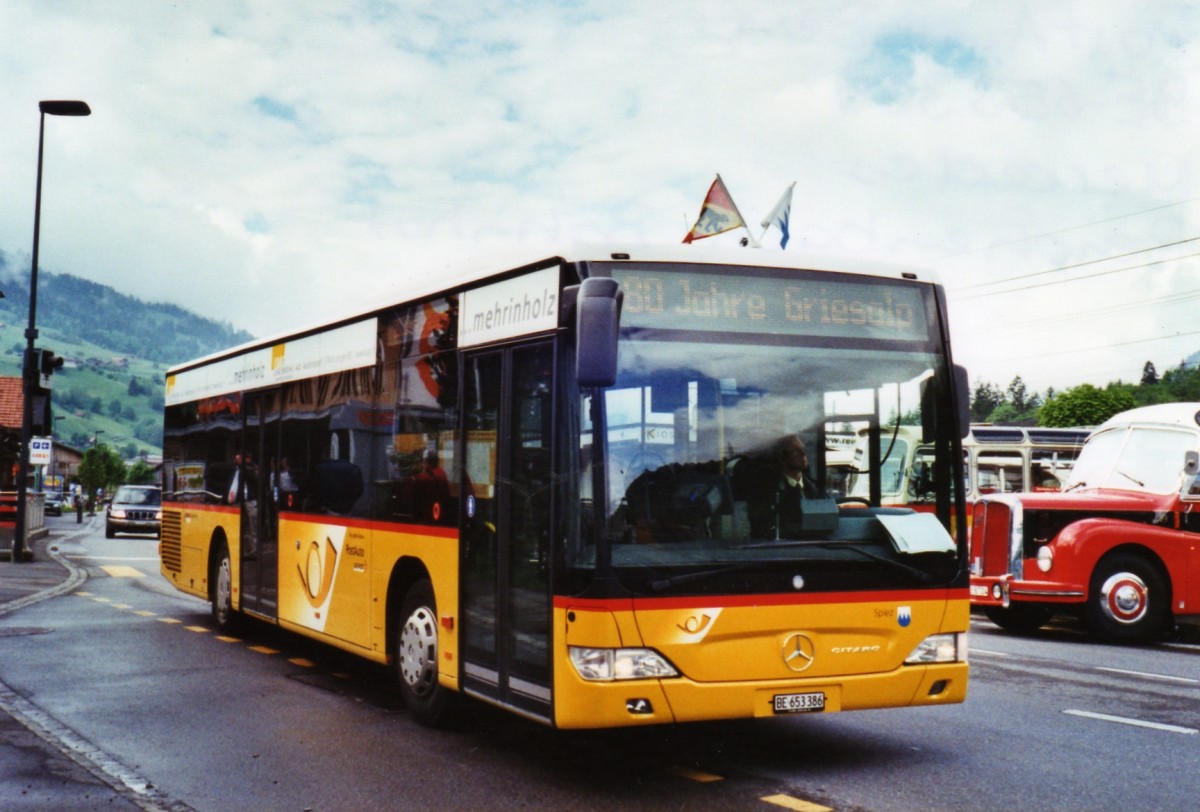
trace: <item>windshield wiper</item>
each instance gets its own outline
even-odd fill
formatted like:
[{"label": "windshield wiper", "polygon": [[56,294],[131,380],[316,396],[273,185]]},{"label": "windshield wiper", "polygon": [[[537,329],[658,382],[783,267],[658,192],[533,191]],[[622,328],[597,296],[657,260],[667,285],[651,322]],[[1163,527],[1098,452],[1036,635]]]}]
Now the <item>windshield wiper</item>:
[{"label": "windshield wiper", "polygon": [[1088,484],[1086,482],[1081,480],[1064,489],[1062,492],[1064,493],[1072,491],[1078,488],[1084,487]]},{"label": "windshield wiper", "polygon": [[1136,484],[1140,487],[1145,488],[1145,483],[1137,479],[1131,475],[1123,471],[1118,469],[1117,472],[1120,475],[1128,479]]},{"label": "windshield wiper", "polygon": [[659,592],[681,583],[697,580],[703,580],[720,575],[746,569],[756,565],[761,562],[744,562],[714,569],[682,574],[649,582],[648,587],[651,591]]},{"label": "windshield wiper", "polygon": [[735,549],[750,549],[809,546],[832,550],[848,549],[870,559],[883,563],[897,570],[914,577],[926,584],[931,584],[937,581],[936,577],[920,569],[896,560],[869,551],[860,547],[861,542],[843,541],[801,540],[792,540],[746,544],[739,546]]},{"label": "windshield wiper", "polygon": [[868,558],[885,564],[897,570],[909,574],[924,584],[931,584],[938,580],[935,576],[923,570],[893,559],[873,553],[861,548],[858,544],[851,542],[825,542],[819,545],[826,549],[836,549],[847,548]]}]

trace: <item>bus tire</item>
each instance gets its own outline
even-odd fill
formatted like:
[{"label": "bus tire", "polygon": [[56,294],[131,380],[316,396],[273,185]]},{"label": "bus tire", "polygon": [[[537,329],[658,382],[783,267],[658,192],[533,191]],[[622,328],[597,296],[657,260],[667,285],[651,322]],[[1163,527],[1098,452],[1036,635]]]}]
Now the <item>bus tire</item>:
[{"label": "bus tire", "polygon": [[397,631],[394,663],[403,702],[415,720],[426,726],[440,726],[446,719],[449,691],[438,682],[438,626],[435,600],[431,581],[424,579],[413,584],[404,597],[399,618],[400,625]]},{"label": "bus tire", "polygon": [[1047,623],[1054,614],[1054,608],[1036,605],[1013,604],[1008,607],[996,606],[984,606],[984,613],[989,620],[1004,631],[1020,635],[1032,634]]},{"label": "bus tire", "polygon": [[232,605],[232,588],[233,584],[231,560],[227,545],[224,541],[220,541],[212,569],[210,581],[210,592],[213,620],[218,629],[223,632],[232,631],[236,624],[236,615]]},{"label": "bus tire", "polygon": [[1133,553],[1123,552],[1103,558],[1094,570],[1090,583],[1084,618],[1091,631],[1097,636],[1114,642],[1141,643],[1152,641],[1165,633],[1169,620],[1169,591],[1166,581],[1156,567],[1144,557]]}]

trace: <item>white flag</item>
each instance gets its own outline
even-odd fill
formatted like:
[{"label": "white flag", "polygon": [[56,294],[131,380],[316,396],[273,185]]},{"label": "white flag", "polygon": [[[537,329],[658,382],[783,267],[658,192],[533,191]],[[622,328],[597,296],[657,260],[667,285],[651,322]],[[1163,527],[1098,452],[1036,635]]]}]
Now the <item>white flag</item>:
[{"label": "white flag", "polygon": [[761,223],[764,231],[772,225],[777,226],[781,232],[781,249],[785,249],[789,239],[789,221],[793,190],[795,183],[794,181],[785,191],[772,211]]}]

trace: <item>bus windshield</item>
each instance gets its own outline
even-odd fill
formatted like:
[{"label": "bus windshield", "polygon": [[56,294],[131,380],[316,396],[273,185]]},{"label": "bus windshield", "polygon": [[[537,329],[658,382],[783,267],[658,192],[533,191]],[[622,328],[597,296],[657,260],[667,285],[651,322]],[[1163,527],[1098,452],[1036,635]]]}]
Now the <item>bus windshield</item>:
[{"label": "bus windshield", "polygon": [[1163,494],[1178,489],[1184,454],[1197,446],[1195,432],[1169,427],[1126,426],[1099,432],[1087,441],[1066,485],[1067,490],[1084,487],[1142,491]]},{"label": "bus windshield", "polygon": [[[907,509],[882,507],[878,493],[892,491],[906,451],[897,435],[900,424],[937,423],[921,410],[936,411],[945,399],[926,396],[936,380],[945,380],[945,359],[933,341],[862,339],[857,335],[761,334],[746,342],[739,334],[638,328],[664,326],[656,313],[648,320],[635,298],[621,346],[619,377],[595,405],[587,396],[581,410],[580,489],[584,525],[596,522],[611,548],[612,568],[632,592],[795,589],[796,562],[806,562],[810,588],[887,588],[948,581],[955,575],[955,552],[946,531],[939,531],[944,544],[914,554],[897,541],[905,522],[929,519]],[[874,438],[870,454],[853,462],[851,477],[875,481],[876,500],[840,498],[846,455],[840,440],[860,434]],[[602,421],[602,475],[595,473],[591,448]],[[574,551],[575,565],[586,567],[592,563],[592,548],[583,540]],[[950,443],[929,440],[931,454],[951,455]],[[915,473],[933,486],[931,473],[920,465]],[[949,498],[942,521],[949,524]]]}]

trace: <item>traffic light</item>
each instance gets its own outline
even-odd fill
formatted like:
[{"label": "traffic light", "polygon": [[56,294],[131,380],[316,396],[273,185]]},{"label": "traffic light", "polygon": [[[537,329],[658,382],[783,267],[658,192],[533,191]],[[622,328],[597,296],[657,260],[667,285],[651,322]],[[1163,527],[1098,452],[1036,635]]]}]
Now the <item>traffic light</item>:
[{"label": "traffic light", "polygon": [[63,358],[54,354],[52,350],[44,348],[40,350],[39,371],[43,377],[48,377],[63,366],[64,362]]},{"label": "traffic light", "polygon": [[51,377],[55,371],[63,367],[64,359],[49,349],[29,348],[26,352],[24,374],[28,383],[35,389],[49,389],[51,385]]}]

